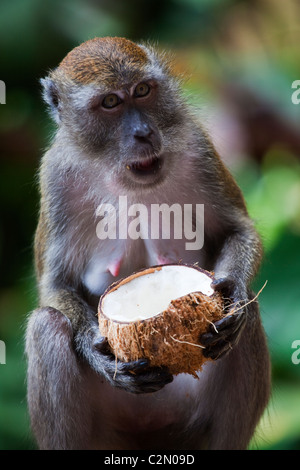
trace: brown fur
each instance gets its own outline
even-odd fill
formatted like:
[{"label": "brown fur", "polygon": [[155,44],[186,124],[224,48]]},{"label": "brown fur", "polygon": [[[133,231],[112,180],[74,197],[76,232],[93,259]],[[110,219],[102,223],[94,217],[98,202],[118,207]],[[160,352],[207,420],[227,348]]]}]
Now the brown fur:
[{"label": "brown fur", "polygon": [[115,37],[116,38],[105,37],[103,38],[94,38],[73,49],[63,60],[60,64],[59,68],[67,74],[71,79],[84,84],[103,82],[113,88],[117,87],[117,82],[116,78],[121,74],[123,69],[135,71],[137,69],[140,71],[148,61],[145,51],[140,47],[127,39]]}]

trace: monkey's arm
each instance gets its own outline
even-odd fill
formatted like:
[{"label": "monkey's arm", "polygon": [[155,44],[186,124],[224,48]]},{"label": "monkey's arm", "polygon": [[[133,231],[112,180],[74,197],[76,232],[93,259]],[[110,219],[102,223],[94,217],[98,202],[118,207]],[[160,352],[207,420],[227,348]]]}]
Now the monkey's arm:
[{"label": "monkey's arm", "polygon": [[247,307],[242,308],[249,301],[250,291],[250,283],[257,272],[262,258],[262,247],[260,239],[248,214],[242,194],[234,180],[217,155],[216,156],[216,175],[222,175],[222,179],[217,180],[215,184],[216,192],[216,208],[218,222],[223,228],[223,234],[214,265],[215,279],[213,286],[216,290],[221,292],[227,301],[227,310],[235,309],[236,313],[224,318],[211,327],[209,333],[201,336],[201,344],[205,346],[204,355],[216,359],[228,352],[239,339],[247,320]]},{"label": "monkey's arm", "polygon": [[210,328],[210,332],[201,336],[201,344],[205,346],[204,355],[213,359],[221,357],[229,351],[239,339],[246,323],[248,315],[248,311],[247,306],[243,307],[249,300],[249,285],[255,273],[256,266],[261,257],[260,241],[254,230],[249,227],[249,229],[243,228],[240,232],[236,232],[227,237],[215,265],[215,275],[216,279],[212,284],[216,291],[220,291],[226,300],[228,313],[232,309],[237,310],[233,314],[217,322]]},{"label": "monkey's arm", "polygon": [[[72,289],[53,289],[47,288],[47,300],[43,299],[43,309],[47,308],[54,309],[59,314],[69,320],[70,327],[73,335],[73,340],[71,346],[74,350],[79,360],[85,360],[93,370],[102,375],[112,385],[133,393],[150,393],[158,390],[168,383],[172,381],[172,375],[164,368],[150,368],[147,361],[142,359],[138,361],[125,363],[118,360],[111,353],[105,338],[100,335],[96,314],[80,295]],[[47,337],[43,339],[47,342]]]},{"label": "monkey's arm", "polygon": [[250,283],[258,270],[262,255],[262,250],[260,238],[254,228],[251,220],[245,214],[239,213],[238,221],[227,234],[225,238],[218,257],[215,263],[214,269],[216,281],[214,283],[214,287],[219,290],[223,291],[226,297],[229,297],[236,302],[246,300],[247,296],[247,290]]},{"label": "monkey's arm", "polygon": [[[148,393],[158,390],[168,383],[172,381],[172,376],[166,369],[150,368],[145,360],[127,363],[123,363],[115,358],[110,352],[105,338],[101,337],[99,329],[96,310],[90,306],[81,288],[81,277],[82,261],[76,260],[76,265],[71,274],[67,268],[69,264],[67,254],[70,244],[63,223],[63,217],[60,213],[60,198],[56,208],[53,201],[42,197],[39,222],[35,238],[35,263],[39,289],[39,308],[33,318],[32,323],[33,327],[39,316],[39,311],[55,309],[57,315],[67,320],[72,337],[70,356],[75,355],[79,362],[85,361],[96,373],[100,374],[113,386],[121,388],[133,393]],[[48,194],[47,179],[42,177],[42,194]],[[55,225],[50,219],[49,214],[56,214]],[[46,334],[42,341],[48,342],[48,338]],[[53,328],[51,322],[48,326],[49,331]],[[58,333],[49,336],[49,341]],[[52,349],[56,349],[55,342]],[[30,337],[34,340],[34,334]],[[59,356],[59,350],[55,352]],[[84,250],[84,243],[81,249]]]}]

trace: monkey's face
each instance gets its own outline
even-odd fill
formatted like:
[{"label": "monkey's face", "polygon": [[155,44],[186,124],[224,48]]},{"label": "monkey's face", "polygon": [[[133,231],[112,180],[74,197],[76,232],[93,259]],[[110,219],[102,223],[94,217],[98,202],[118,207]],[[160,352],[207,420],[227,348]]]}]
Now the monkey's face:
[{"label": "monkey's face", "polygon": [[186,112],[179,93],[177,81],[169,74],[167,66],[148,48],[138,46],[127,40],[116,38],[102,38],[89,41],[71,51],[54,73],[48,83],[44,81],[48,101],[55,107],[57,119],[67,138],[80,149],[81,158],[101,163],[102,169],[111,179],[112,184],[135,189],[139,187],[152,186],[164,180],[176,164],[176,156],[182,152],[182,143],[186,138],[185,132]]},{"label": "monkey's face", "polygon": [[152,79],[143,79],[143,80],[129,85],[121,89],[113,91],[95,98],[92,102],[92,113],[97,123],[95,133],[101,137],[97,144],[105,153],[105,157],[108,164],[113,166],[114,173],[123,185],[132,184],[147,185],[159,182],[166,176],[170,162],[168,162],[168,154],[175,151],[171,138],[174,134],[175,118],[174,120],[175,111],[174,100],[168,103],[167,89],[158,82]]},{"label": "monkey's face", "polygon": [[[67,113],[66,126],[72,137],[88,156],[95,161],[100,160],[101,164],[113,178],[113,183],[128,187],[146,186],[156,184],[162,181],[170,171],[170,167],[174,164],[174,159],[170,155],[176,153],[181,144],[179,137],[182,124],[181,109],[177,109],[176,98],[166,84],[152,78],[140,78],[142,79],[116,89],[104,91],[95,87],[85,87],[77,92],[70,108],[70,102],[65,105],[71,110]],[[75,110],[77,105],[80,101],[80,109]],[[61,118],[64,122],[64,112]]]},{"label": "monkey's face", "polygon": [[99,147],[106,150],[106,159],[113,164],[114,172],[119,174],[119,178],[124,182],[128,179],[134,181],[144,183],[152,182],[159,178],[163,164],[162,146],[163,138],[158,125],[154,117],[157,113],[157,83],[152,80],[147,80],[131,84],[118,90],[114,90],[96,97],[92,103],[92,112],[99,125],[98,130],[102,129]]}]

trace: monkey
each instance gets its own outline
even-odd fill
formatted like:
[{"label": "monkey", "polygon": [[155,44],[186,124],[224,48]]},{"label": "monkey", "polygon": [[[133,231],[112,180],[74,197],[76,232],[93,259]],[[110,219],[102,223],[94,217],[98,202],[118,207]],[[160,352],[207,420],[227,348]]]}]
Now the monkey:
[{"label": "monkey", "polygon": [[[136,43],[121,37],[103,37],[88,40],[70,51],[55,69],[42,79],[43,95],[56,127],[51,143],[43,155],[39,171],[40,209],[34,245],[39,304],[29,315],[26,325],[27,397],[31,427],[39,449],[139,450],[154,449],[246,449],[269,400],[271,383],[269,351],[257,301],[251,288],[251,283],[258,271],[263,256],[262,242],[248,213],[242,192],[215,149],[210,137],[182,92],[182,78],[175,75],[168,57],[148,43]],[[97,321],[97,307],[100,297],[110,284],[142,268],[168,263],[196,264],[214,274],[213,288],[228,299],[228,305],[238,306],[234,314],[216,322],[198,341],[207,360],[196,379],[188,374],[171,375],[167,367],[152,367],[145,358],[130,362],[117,361],[105,337],[101,336]],[[161,232],[156,239],[137,237],[99,239],[96,234],[97,209],[102,203],[116,206],[119,195],[126,196],[130,204],[142,203],[149,207],[153,204],[204,204],[204,242],[201,249],[187,250],[184,239],[164,239]]]}]

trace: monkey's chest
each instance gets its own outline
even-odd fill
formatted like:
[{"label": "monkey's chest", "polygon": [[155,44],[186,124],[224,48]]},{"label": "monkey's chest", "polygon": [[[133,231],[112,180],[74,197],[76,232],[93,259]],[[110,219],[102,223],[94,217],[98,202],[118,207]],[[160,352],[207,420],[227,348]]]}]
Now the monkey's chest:
[{"label": "monkey's chest", "polygon": [[151,266],[170,263],[193,263],[197,262],[201,263],[203,257],[200,250],[190,250],[186,248],[191,242],[187,239],[169,239],[159,238],[155,239],[137,238],[138,239],[116,240],[104,240],[98,244],[90,254],[88,262],[82,276],[82,281],[92,295],[101,295],[106,288],[113,282],[119,279],[127,276],[140,269]]},{"label": "monkey's chest", "polygon": [[[96,213],[98,217],[94,229],[94,233],[90,235],[86,241],[86,261],[81,280],[90,292],[95,295],[101,295],[106,287],[116,280],[125,277],[142,268],[156,265],[181,262],[188,263],[203,262],[204,228],[204,208],[203,204],[155,203],[146,205],[141,203],[130,204],[120,197],[116,210],[114,206],[100,205]],[[126,202],[126,207],[121,206]]]}]

